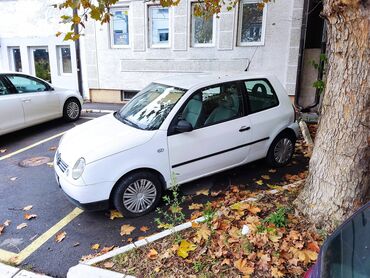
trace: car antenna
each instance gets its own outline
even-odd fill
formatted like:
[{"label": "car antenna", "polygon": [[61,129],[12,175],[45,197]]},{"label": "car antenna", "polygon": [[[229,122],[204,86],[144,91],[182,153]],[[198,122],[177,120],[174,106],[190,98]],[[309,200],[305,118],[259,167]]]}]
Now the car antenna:
[{"label": "car antenna", "polygon": [[256,52],[259,47],[258,45],[255,49],[255,50],[250,60],[249,61],[249,62],[245,70],[246,71],[250,70],[249,69],[249,67],[251,63],[252,62]]}]

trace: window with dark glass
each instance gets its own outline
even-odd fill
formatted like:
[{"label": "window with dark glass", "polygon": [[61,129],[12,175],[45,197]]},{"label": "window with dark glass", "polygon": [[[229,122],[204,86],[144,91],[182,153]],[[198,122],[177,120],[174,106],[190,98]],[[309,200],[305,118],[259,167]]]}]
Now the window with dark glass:
[{"label": "window with dark glass", "polygon": [[251,0],[244,0],[240,2],[239,27],[239,44],[243,45],[263,43],[263,39],[264,17],[263,18],[265,8],[261,9],[259,6],[259,1]]},{"label": "window with dark glass", "polygon": [[18,48],[13,48],[12,47],[11,52],[13,63],[13,70],[17,72],[22,72],[22,67],[21,56],[20,49]]},{"label": "window with dark glass", "polygon": [[260,111],[271,108],[278,105],[278,100],[270,84],[266,80],[260,79],[262,80],[250,80],[244,81],[244,83],[248,97],[249,101],[249,108],[251,113]]},{"label": "window with dark glass", "polygon": [[71,54],[70,47],[68,46],[63,46],[59,47],[59,53],[60,57],[59,61],[60,67],[60,72],[65,74],[66,73],[72,73],[72,67]]},{"label": "window with dark glass", "polygon": [[195,10],[198,4],[199,5],[203,5],[204,7],[204,3],[195,3],[195,2],[191,4],[192,13],[191,16],[192,17],[191,24],[191,34],[192,46],[202,46],[209,45],[213,44],[213,16],[196,16],[195,14]]}]

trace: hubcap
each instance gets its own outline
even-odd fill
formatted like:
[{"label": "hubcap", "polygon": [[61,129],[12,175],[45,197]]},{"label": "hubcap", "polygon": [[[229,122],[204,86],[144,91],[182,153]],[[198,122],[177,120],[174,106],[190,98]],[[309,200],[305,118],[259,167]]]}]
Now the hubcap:
[{"label": "hubcap", "polygon": [[290,158],[292,154],[293,148],[293,144],[291,140],[287,138],[282,138],[276,145],[274,149],[274,157],[275,161],[279,163],[279,164],[283,164],[287,162]]},{"label": "hubcap", "polygon": [[78,117],[79,113],[79,107],[77,103],[75,102],[70,102],[69,104],[68,102],[67,109],[66,108],[68,117],[72,119],[76,119]]},{"label": "hubcap", "polygon": [[155,185],[149,180],[144,179],[140,179],[130,184],[124,192],[123,197],[123,203],[126,209],[133,213],[140,213],[147,210],[151,207],[155,200],[157,195],[157,191]]}]

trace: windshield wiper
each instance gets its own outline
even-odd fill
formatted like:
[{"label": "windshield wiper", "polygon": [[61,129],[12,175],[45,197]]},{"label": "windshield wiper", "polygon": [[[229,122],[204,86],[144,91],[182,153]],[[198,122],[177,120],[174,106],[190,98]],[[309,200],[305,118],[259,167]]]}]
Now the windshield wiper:
[{"label": "windshield wiper", "polygon": [[141,129],[143,129],[136,124],[126,118],[123,118],[118,111],[114,113],[114,115],[117,119],[123,123],[136,128]]}]

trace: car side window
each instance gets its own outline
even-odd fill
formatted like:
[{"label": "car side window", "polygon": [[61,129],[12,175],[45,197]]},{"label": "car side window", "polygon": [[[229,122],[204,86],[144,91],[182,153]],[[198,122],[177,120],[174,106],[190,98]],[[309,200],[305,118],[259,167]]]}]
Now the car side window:
[{"label": "car side window", "polygon": [[6,95],[10,94],[10,93],[7,87],[6,87],[4,83],[0,78],[0,96],[2,95]]},{"label": "car side window", "polygon": [[45,91],[48,89],[46,85],[42,82],[32,78],[24,76],[14,75],[9,75],[7,76],[10,82],[12,83],[19,93],[23,93],[40,92]]},{"label": "car side window", "polygon": [[258,80],[248,80],[243,82],[248,96],[250,113],[253,113],[271,108],[277,106],[279,103],[276,95],[273,89],[267,80],[262,79]]},{"label": "car side window", "polygon": [[191,98],[187,103],[181,113],[181,118],[187,121],[192,125],[194,129],[200,128],[223,122],[243,116],[243,111],[242,94],[237,83],[235,82],[230,82],[228,83],[221,84],[214,86],[208,87],[201,89],[195,94]]}]

